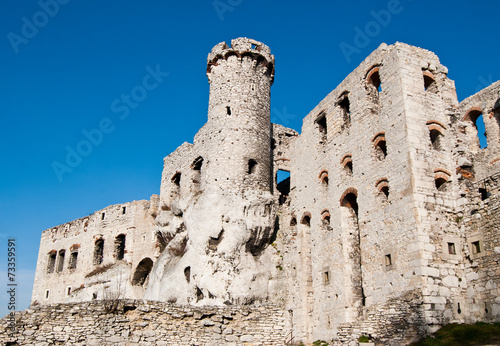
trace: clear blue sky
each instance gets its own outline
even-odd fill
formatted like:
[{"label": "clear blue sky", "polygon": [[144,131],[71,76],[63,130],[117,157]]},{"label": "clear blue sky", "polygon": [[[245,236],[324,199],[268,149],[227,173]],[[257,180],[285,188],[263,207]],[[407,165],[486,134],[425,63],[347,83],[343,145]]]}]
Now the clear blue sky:
[{"label": "clear blue sky", "polygon": [[[17,243],[18,309],[25,309],[29,303],[41,232],[45,229],[86,215],[109,205],[147,198],[159,192],[163,158],[185,141],[192,142],[193,137],[206,120],[209,87],[205,73],[207,54],[215,44],[242,36],[250,37],[268,44],[276,58],[276,76],[272,92],[272,121],[300,130],[302,118],[368,55],[383,42],[390,44],[399,41],[433,50],[449,69],[449,78],[455,79],[459,101],[499,79],[498,59],[500,55],[498,19],[500,3],[494,0],[468,1],[306,1],[216,0],[199,1],[59,0],[57,9],[54,5],[55,0],[5,0],[0,3],[0,143],[2,162],[0,175],[0,315],[7,313],[6,276],[7,238],[14,237]],[[85,140],[84,132],[101,127],[108,131],[90,148],[79,147],[90,154],[68,167],[65,156]],[[161,71],[156,80],[147,79],[148,90],[138,88],[152,69]],[[125,106],[122,95],[129,95],[133,90],[142,101]],[[56,175],[53,167],[55,161],[72,169]],[[341,49],[349,46],[353,50],[347,55]],[[368,36],[361,41],[359,31]]]}]

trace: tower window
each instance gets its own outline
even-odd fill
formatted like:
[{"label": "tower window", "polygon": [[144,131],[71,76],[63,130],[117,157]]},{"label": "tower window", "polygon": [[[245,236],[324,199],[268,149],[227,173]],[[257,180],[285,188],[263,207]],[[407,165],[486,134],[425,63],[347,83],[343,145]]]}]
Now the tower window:
[{"label": "tower window", "polygon": [[101,215],[101,220],[104,220],[105,219],[105,215],[104,211]]},{"label": "tower window", "polygon": [[350,175],[352,175],[353,172],[352,157],[350,154],[348,154],[344,156],[341,161],[341,165],[343,166],[345,171]]},{"label": "tower window", "polygon": [[379,72],[379,68],[378,66],[371,69],[368,74],[367,80],[368,84],[372,86],[374,91],[375,89],[378,93],[382,91],[381,86],[381,82]]},{"label": "tower window", "polygon": [[479,143],[479,147],[482,149],[487,147],[487,136],[485,127],[484,119],[481,108],[474,107],[468,111],[465,116],[464,120],[472,122],[474,127],[477,132],[477,136]]},{"label": "tower window", "polygon": [[257,165],[257,161],[253,159],[249,159],[251,160],[248,160],[248,168],[247,173],[249,174],[253,174],[255,171]]},{"label": "tower window", "polygon": [[425,90],[429,92],[435,93],[439,90],[437,90],[437,86],[433,74],[428,71],[423,71],[423,76],[424,86]]},{"label": "tower window", "polygon": [[374,144],[376,157],[380,160],[384,160],[387,155],[387,150],[385,134],[384,132],[380,132],[372,140]]},{"label": "tower window", "polygon": [[435,172],[435,187],[440,191],[445,191],[446,187],[446,183],[449,181],[451,174],[445,170],[443,169],[437,169],[433,172]]},{"label": "tower window", "polygon": [[358,215],[357,192],[355,188],[353,188],[348,188],[343,194],[340,200],[340,206],[350,208],[355,214],[357,218]]},{"label": "tower window", "polygon": [[330,219],[331,217],[329,211],[326,209],[322,211],[321,216],[324,224],[326,225],[330,225]]},{"label": "tower window", "polygon": [[325,112],[321,112],[315,121],[318,127],[319,135],[319,140],[321,144],[325,143],[327,139],[327,123],[326,114]]},{"label": "tower window", "polygon": [[231,110],[230,106],[226,106],[226,109],[227,115],[231,115]]},{"label": "tower window", "polygon": [[126,207],[124,207],[126,206],[122,207],[122,214],[125,214],[126,212]]},{"label": "tower window", "polygon": [[389,196],[389,189],[388,182],[387,178],[381,178],[381,179],[377,181],[376,186],[378,190],[380,195],[385,196],[385,198],[388,198]]},{"label": "tower window", "polygon": [[190,283],[191,270],[190,266],[189,266],[184,269],[184,273],[187,283]]},{"label": "tower window", "polygon": [[351,121],[351,117],[350,104],[348,96],[347,97],[348,93],[347,91],[341,95],[339,100],[337,104],[339,107],[341,111],[341,115],[343,119],[344,125],[346,127],[350,126]]}]

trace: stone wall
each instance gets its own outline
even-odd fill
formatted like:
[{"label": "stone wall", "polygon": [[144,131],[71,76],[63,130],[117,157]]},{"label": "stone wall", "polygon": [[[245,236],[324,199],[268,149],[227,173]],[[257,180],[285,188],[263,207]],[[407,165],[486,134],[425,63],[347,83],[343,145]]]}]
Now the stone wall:
[{"label": "stone wall", "polygon": [[[142,298],[142,286],[132,284],[134,272],[141,261],[145,258],[154,258],[156,241],[154,226],[154,219],[158,204],[158,196],[153,195],[150,201],[136,201],[107,207],[83,218],[42,231],[32,298],[32,303],[47,304],[53,303],[86,301],[97,298],[102,298],[104,294],[124,298]],[[121,250],[117,249],[119,236],[124,238]],[[100,254],[96,249],[98,241],[102,241],[102,250]]]},{"label": "stone wall", "polygon": [[275,305],[212,307],[175,306],[167,303],[130,301],[122,301],[116,308],[102,301],[74,304],[55,304],[29,309],[16,314],[16,333],[10,334],[7,318],[0,320],[0,344],[6,344],[10,341],[12,345],[80,345],[84,346],[99,345],[197,345],[201,346],[238,345],[283,345],[286,336],[282,309]]}]

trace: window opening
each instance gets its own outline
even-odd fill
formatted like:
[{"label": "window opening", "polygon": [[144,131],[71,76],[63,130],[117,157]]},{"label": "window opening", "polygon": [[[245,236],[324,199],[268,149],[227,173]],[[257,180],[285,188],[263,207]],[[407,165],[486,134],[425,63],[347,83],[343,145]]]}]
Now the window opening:
[{"label": "window opening", "polygon": [[386,254],[385,257],[385,266],[388,267],[392,266],[392,261],[391,254]]},{"label": "window opening", "polygon": [[123,260],[125,252],[125,248],[126,236],[123,234],[119,234],[115,239],[115,256],[117,260]]},{"label": "window opening", "polygon": [[103,257],[104,241],[103,239],[99,239],[95,241],[94,258],[94,265],[100,265],[103,261]]},{"label": "window opening", "polygon": [[253,174],[255,171],[257,163],[258,162],[253,159],[249,159],[251,160],[248,160],[248,169],[247,173],[249,174]]},{"label": "window opening", "polygon": [[448,253],[452,255],[456,255],[456,251],[455,244],[456,243],[450,242],[447,243],[448,247]]},{"label": "window opening", "polygon": [[231,110],[230,106],[226,106],[226,109],[227,115],[231,115]]},{"label": "window opening", "polygon": [[141,286],[144,284],[151,270],[153,265],[153,261],[149,258],[145,258],[138,264],[134,273],[132,281],[132,285]]},{"label": "window opening", "polygon": [[69,269],[76,269],[77,265],[78,254],[78,250],[72,250],[70,254],[69,265]]},{"label": "window opening", "polygon": [[477,254],[481,252],[480,241],[475,241],[473,242],[472,243],[472,252],[473,254]]},{"label": "window opening", "polygon": [[47,273],[53,273],[55,269],[56,258],[57,256],[57,252],[54,250],[49,253],[49,258],[48,262]]},{"label": "window opening", "polygon": [[180,186],[181,174],[180,172],[176,172],[172,178],[171,177],[171,181],[174,185],[179,186]]},{"label": "window opening", "polygon": [[126,207],[124,207],[126,206],[122,207],[122,214],[125,214],[126,212]]},{"label": "window opening", "polygon": [[302,218],[301,223],[302,224],[307,226],[310,227],[311,217],[309,213],[305,213]]},{"label": "window opening", "polygon": [[62,272],[64,267],[65,250],[60,250],[59,252],[57,268],[57,272]]}]

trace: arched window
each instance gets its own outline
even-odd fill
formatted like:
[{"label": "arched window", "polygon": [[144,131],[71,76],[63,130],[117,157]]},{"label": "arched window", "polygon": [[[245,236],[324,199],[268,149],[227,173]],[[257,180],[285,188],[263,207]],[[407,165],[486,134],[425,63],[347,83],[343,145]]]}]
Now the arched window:
[{"label": "arched window", "polygon": [[320,172],[319,178],[322,184],[325,184],[323,185],[328,186],[329,181],[328,178],[328,171],[324,170]]},{"label": "arched window", "polygon": [[121,234],[115,238],[115,256],[116,260],[123,260],[125,252],[125,248],[126,236],[127,235]]},{"label": "arched window", "polygon": [[305,225],[309,227],[310,227],[311,218],[311,214],[309,212],[305,212],[303,215],[301,220],[301,224]]},{"label": "arched window", "polygon": [[297,224],[297,220],[296,216],[292,215],[292,217],[290,221],[290,225],[291,227],[295,227]]},{"label": "arched window", "polygon": [[367,75],[367,79],[366,79],[368,84],[374,92],[378,95],[378,93],[382,91],[381,85],[381,81],[379,71],[379,66],[375,66],[369,71]]},{"label": "arched window", "polygon": [[102,264],[103,260],[104,241],[102,238],[95,240],[94,255],[94,260],[93,258],[94,265],[98,265]]},{"label": "arched window", "polygon": [[464,121],[470,121],[474,127],[477,132],[477,136],[479,141],[479,148],[487,148],[487,137],[482,110],[477,107],[473,107],[468,111],[464,117]]},{"label": "arched window", "polygon": [[321,217],[324,225],[330,225],[330,214],[328,210],[326,209],[321,212]]},{"label": "arched window", "polygon": [[375,185],[378,190],[380,195],[383,196],[385,196],[386,200],[389,196],[389,189],[388,182],[387,178],[380,178]]},{"label": "arched window", "polygon": [[383,132],[378,132],[372,140],[374,145],[375,151],[375,155],[377,159],[382,160],[387,156],[387,150],[385,133]]},{"label": "arched window", "polygon": [[434,121],[428,121],[427,124],[429,131],[430,139],[433,149],[438,150],[443,150],[441,140],[442,139],[445,128],[440,122]]},{"label": "arched window", "polygon": [[446,187],[446,183],[450,180],[451,174],[447,171],[443,169],[437,169],[434,171],[435,175],[435,187],[440,191],[445,191]]},{"label": "arched window", "polygon": [[427,92],[436,93],[438,91],[436,82],[434,77],[432,73],[426,70],[422,70],[423,75],[424,87]]},{"label": "arched window", "polygon": [[153,266],[153,261],[149,258],[143,258],[145,259],[141,260],[137,266],[132,279],[132,285],[141,286],[144,284]]},{"label": "arched window", "polygon": [[317,125],[319,133],[319,143],[321,144],[325,144],[327,140],[327,121],[326,114],[323,110],[318,116],[315,121]]},{"label": "arched window", "polygon": [[357,218],[358,215],[357,192],[357,190],[353,188],[348,188],[343,194],[340,199],[340,206],[350,208],[355,214]]},{"label": "arched window", "polygon": [[352,158],[351,154],[347,154],[342,158],[341,162],[340,162],[343,167],[345,172],[346,172],[350,175],[352,175],[353,171]]}]

